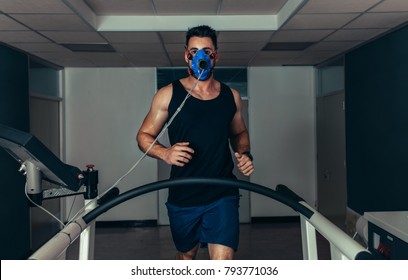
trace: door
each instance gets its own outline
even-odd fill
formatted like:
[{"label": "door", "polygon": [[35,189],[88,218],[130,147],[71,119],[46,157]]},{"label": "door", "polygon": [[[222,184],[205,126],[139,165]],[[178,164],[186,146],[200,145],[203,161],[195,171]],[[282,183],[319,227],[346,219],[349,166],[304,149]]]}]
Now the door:
[{"label": "door", "polygon": [[[59,114],[60,99],[55,98],[41,97],[35,96],[30,96],[30,132],[35,136],[58,157],[60,153]],[[41,246],[53,236],[61,229],[61,225],[47,213],[37,207],[33,207],[30,209],[31,215],[31,244],[33,250],[37,249]],[[56,198],[57,199],[44,200],[42,206],[60,219],[61,214],[60,203],[60,199]],[[55,186],[46,181],[42,180],[42,186],[43,190],[56,187]]]},{"label": "door", "polygon": [[345,131],[344,90],[335,93],[317,98],[317,173],[317,179],[318,183],[317,192],[317,204],[319,212],[338,226],[342,228],[345,225],[347,208],[346,184]]}]

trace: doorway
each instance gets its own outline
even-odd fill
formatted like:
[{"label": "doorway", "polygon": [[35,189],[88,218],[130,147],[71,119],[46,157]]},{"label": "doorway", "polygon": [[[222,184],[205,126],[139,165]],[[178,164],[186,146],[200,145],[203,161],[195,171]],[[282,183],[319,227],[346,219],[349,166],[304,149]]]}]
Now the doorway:
[{"label": "doorway", "polygon": [[[57,98],[42,96],[30,95],[30,133],[35,136],[56,155],[60,155],[60,126],[59,122],[60,110],[60,105],[61,99]],[[61,229],[61,225],[54,219],[44,211],[36,207],[30,208],[31,230],[31,249],[36,250],[52,237]],[[61,217],[60,199],[44,200],[42,206],[57,217]],[[44,189],[54,188],[55,186],[44,180],[42,182],[42,188]]]},{"label": "doorway", "polygon": [[345,136],[344,91],[339,91],[332,94],[318,97],[316,102],[317,110],[317,180],[318,184],[317,193],[317,203],[319,212],[335,224],[341,228],[345,226],[347,209],[346,180]]}]

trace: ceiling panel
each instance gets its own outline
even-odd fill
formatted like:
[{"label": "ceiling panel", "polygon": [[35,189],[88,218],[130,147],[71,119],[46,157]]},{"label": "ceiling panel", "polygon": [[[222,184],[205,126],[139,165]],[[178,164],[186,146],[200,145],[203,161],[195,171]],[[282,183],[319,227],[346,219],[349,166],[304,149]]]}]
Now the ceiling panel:
[{"label": "ceiling panel", "polygon": [[301,14],[295,15],[292,19],[287,22],[283,28],[284,30],[291,29],[337,29],[342,27],[351,21],[359,15],[357,14],[349,13],[347,14]]},{"label": "ceiling panel", "polygon": [[326,30],[287,30],[277,31],[274,35],[270,41],[273,42],[316,42],[321,40],[328,36],[330,34],[334,32],[336,30],[330,29]]},{"label": "ceiling panel", "polygon": [[218,43],[218,47],[219,51],[256,51],[260,50],[264,47],[265,43],[261,42],[238,42],[236,43]]},{"label": "ceiling panel", "polygon": [[323,14],[328,13],[326,14],[341,13],[357,13],[364,12],[371,8],[382,1],[380,0],[330,0],[309,0],[299,12],[301,14],[309,13],[310,14]]},{"label": "ceiling panel", "polygon": [[162,53],[165,51],[163,47],[163,45],[155,43],[150,43],[130,44],[120,44],[122,43],[116,44],[117,43],[113,44],[112,45],[116,51],[118,51],[122,53],[139,53],[137,52],[146,53],[152,53],[150,52]]},{"label": "ceiling panel", "polygon": [[31,43],[11,43],[11,45],[27,52],[37,52],[35,53],[42,52],[59,52],[63,53],[64,52],[68,54],[69,50],[57,44],[53,43],[33,43],[29,42]]},{"label": "ceiling panel", "polygon": [[256,52],[235,52],[223,51],[219,53],[220,61],[221,62],[224,60],[231,60],[236,59],[243,60],[247,60],[251,59],[255,56]]},{"label": "ceiling panel", "polygon": [[35,32],[31,31],[0,31],[0,42],[11,43],[34,43],[49,42],[49,40]]},{"label": "ceiling panel", "polygon": [[346,41],[333,41],[335,42],[324,41],[317,43],[311,46],[308,50],[318,51],[333,50],[337,51],[341,51],[345,49],[350,49],[364,42],[361,38],[360,40]]},{"label": "ceiling panel", "polygon": [[64,4],[63,1],[53,0],[34,0],[30,1],[24,0],[0,0],[0,11],[11,14],[16,13],[41,14],[71,14],[74,12]]},{"label": "ceiling panel", "polygon": [[167,52],[170,53],[184,53],[185,48],[185,44],[165,44],[164,46]]},{"label": "ceiling panel", "polygon": [[44,36],[58,43],[103,43],[107,41],[97,32],[92,31],[90,32],[85,32],[79,31],[81,32],[65,31],[41,31],[40,33]]},{"label": "ceiling panel", "polygon": [[401,13],[368,13],[361,16],[349,24],[344,27],[346,28],[391,28],[400,25],[408,20],[408,12]]},{"label": "ceiling panel", "polygon": [[246,59],[235,58],[233,59],[224,59],[220,61],[217,65],[217,66],[226,67],[240,67],[247,66],[250,62],[250,60]]},{"label": "ceiling panel", "polygon": [[50,31],[50,30],[57,31],[88,31],[92,30],[90,26],[85,23],[81,18],[75,15],[68,15],[64,14],[62,15],[40,14],[12,14],[11,16],[16,20],[35,30]]},{"label": "ceiling panel", "polygon": [[262,32],[250,31],[243,32],[235,31],[230,32],[222,31],[224,32],[219,32],[218,37],[218,42],[222,43],[227,42],[265,42],[269,40],[274,32],[272,31],[266,31]]},{"label": "ceiling panel", "polygon": [[371,12],[408,12],[408,1],[406,0],[388,0],[382,2],[378,5],[369,11]]},{"label": "ceiling panel", "polygon": [[157,32],[100,32],[102,36],[108,40],[109,42],[116,43],[133,43],[137,44],[142,43],[161,43],[160,38]]},{"label": "ceiling panel", "polygon": [[[218,65],[232,66],[314,65],[336,57],[385,34],[394,29],[408,24],[408,0],[268,0],[210,0],[206,1],[190,0],[31,0],[0,0],[0,41],[51,63],[65,67],[185,67],[184,55],[185,33],[191,26],[186,25],[184,30],[166,28],[166,22],[178,21],[182,27],[184,21],[189,22],[197,16],[197,23],[222,19],[218,34],[220,59]],[[258,14],[264,19],[273,19],[276,14],[299,2],[302,2],[298,9],[287,17],[282,26],[275,28],[267,23],[253,28],[253,21],[246,24],[245,20],[254,20]],[[109,43],[113,48],[114,53],[74,52],[62,46],[63,43],[82,44],[89,48],[91,44]],[[133,25],[132,20],[139,19],[139,29],[148,31],[131,31],[118,28],[104,31],[97,30],[107,18],[124,22],[124,29]],[[296,43],[314,43],[303,51],[263,51],[264,46],[269,43],[280,43],[286,46]],[[140,20],[141,16],[150,16],[149,26],[143,26]],[[235,25],[242,16],[243,25],[237,29]],[[246,29],[251,25],[251,30]]]},{"label": "ceiling panel", "polygon": [[47,61],[51,61],[56,64],[59,65],[63,65],[66,67],[95,67],[95,65],[90,61],[85,58],[87,57],[81,57],[80,55],[70,52],[63,52],[65,53],[57,52],[34,52],[33,54],[37,57],[43,59]]},{"label": "ceiling panel", "polygon": [[185,38],[186,38],[185,32],[173,32],[169,31],[167,32],[160,32],[159,35],[160,37],[163,41],[163,43],[182,43],[184,46],[185,42]]},{"label": "ceiling panel", "polygon": [[339,30],[334,33],[325,39],[325,41],[354,41],[369,40],[378,35],[387,31],[387,29],[368,29],[370,30],[362,29],[342,29],[344,30]]},{"label": "ceiling panel", "polygon": [[160,0],[155,0],[153,1],[158,15],[216,15],[218,8],[218,0],[208,0],[204,1],[200,0],[180,0],[176,1]]},{"label": "ceiling panel", "polygon": [[285,0],[276,0],[272,1],[268,0],[250,0],[252,1],[244,0],[222,0],[221,3],[219,14],[228,15],[262,15],[277,14],[281,9],[287,1]]},{"label": "ceiling panel", "polygon": [[[184,53],[176,52],[168,52],[169,61],[171,65],[171,66],[180,67],[186,67],[187,64],[186,63],[184,59]],[[169,64],[168,66],[170,66]]]},{"label": "ceiling panel", "polygon": [[1,30],[5,31],[22,30],[29,30],[28,28],[12,19],[4,15],[0,14],[0,24]]},{"label": "ceiling panel", "polygon": [[151,0],[139,0],[135,1],[123,0],[85,0],[84,2],[94,11],[96,15],[154,15],[155,13],[154,7]]}]

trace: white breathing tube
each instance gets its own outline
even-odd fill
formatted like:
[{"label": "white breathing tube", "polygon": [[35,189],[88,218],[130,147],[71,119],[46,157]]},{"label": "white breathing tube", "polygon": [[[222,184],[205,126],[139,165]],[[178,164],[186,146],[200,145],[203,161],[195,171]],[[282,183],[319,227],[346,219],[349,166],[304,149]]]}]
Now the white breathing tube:
[{"label": "white breathing tube", "polygon": [[[186,101],[191,95],[192,92],[195,88],[200,80],[201,77],[204,72],[205,71],[201,71],[201,72],[195,83],[194,83],[192,88],[190,90],[186,95],[184,99],[170,119],[165,125],[148,148],[144,153],[128,171],[122,176],[109,188],[107,190],[90,201],[84,206],[70,219],[69,220],[66,225],[67,225],[73,221],[80,213],[86,209],[86,207],[101,197],[115,187],[138,166],[141,161],[148,155],[148,153],[153,147],[156,143],[163,135],[167,129],[171,124],[183,107]],[[62,222],[59,223],[63,224]]]}]

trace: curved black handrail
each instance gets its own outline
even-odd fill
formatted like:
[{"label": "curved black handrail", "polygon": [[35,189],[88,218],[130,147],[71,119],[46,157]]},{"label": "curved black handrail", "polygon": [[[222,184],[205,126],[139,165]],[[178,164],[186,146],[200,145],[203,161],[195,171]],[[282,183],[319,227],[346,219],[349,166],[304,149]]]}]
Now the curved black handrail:
[{"label": "curved black handrail", "polygon": [[305,206],[299,203],[302,199],[286,187],[287,191],[276,191],[266,187],[252,183],[240,180],[207,178],[183,178],[179,179],[170,179],[147,184],[139,187],[134,188],[104,203],[82,217],[84,221],[87,225],[100,215],[114,207],[128,200],[147,193],[158,190],[178,186],[184,186],[211,185],[215,187],[220,186],[235,187],[258,193],[265,196],[272,198],[290,207],[304,216],[309,219],[311,218],[314,212]]}]

